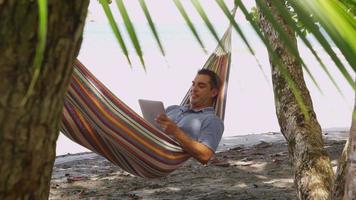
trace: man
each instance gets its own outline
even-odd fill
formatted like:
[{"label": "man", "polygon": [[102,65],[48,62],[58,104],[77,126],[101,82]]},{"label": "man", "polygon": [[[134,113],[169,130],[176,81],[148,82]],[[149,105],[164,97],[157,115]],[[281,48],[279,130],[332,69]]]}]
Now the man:
[{"label": "man", "polygon": [[166,114],[159,115],[156,119],[157,123],[160,125],[164,132],[174,137],[190,155],[203,164],[206,164],[213,155],[221,139],[224,128],[222,120],[215,115],[215,111],[212,106],[216,100],[219,93],[221,83],[219,77],[213,72],[207,69],[199,70],[195,78],[192,82],[190,93],[190,100],[189,105],[181,106],[171,106],[166,109]]}]

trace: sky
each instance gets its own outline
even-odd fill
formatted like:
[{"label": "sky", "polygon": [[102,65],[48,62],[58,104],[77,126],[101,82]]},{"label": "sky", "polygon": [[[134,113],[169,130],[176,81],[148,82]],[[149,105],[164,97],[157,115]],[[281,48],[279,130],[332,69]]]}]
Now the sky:
[{"label": "sky", "polygon": [[[147,70],[145,71],[140,63],[125,31],[121,17],[114,2],[111,6],[122,33],[127,42],[132,65],[130,67],[123,54],[117,41],[112,33],[105,16],[98,1],[91,1],[85,27],[81,49],[78,57],[97,78],[101,81],[116,95],[139,114],[138,98],[150,99],[163,101],[166,106],[180,103],[185,94],[188,90],[197,70],[202,67],[210,54],[216,47],[216,42],[207,29],[189,0],[182,1],[198,31],[209,53],[205,54],[191,33],[172,1],[163,0],[147,1],[149,9],[158,31],[167,55],[162,56],[149,28],[138,1],[124,1],[124,2],[135,27],[144,55]],[[278,132],[280,129],[276,118],[270,68],[267,51],[246,21],[242,13],[238,11],[235,18],[243,29],[256,53],[256,57],[262,65],[267,81],[259,68],[254,57],[250,54],[238,35],[234,31],[232,37],[232,62],[229,81],[225,120],[225,131],[223,137],[270,132]],[[351,123],[351,114],[353,106],[354,96],[351,88],[346,82],[331,60],[319,45],[315,42],[315,48],[332,73],[344,94],[344,98],[339,94],[320,67],[318,63],[302,42],[298,41],[298,46],[301,56],[310,68],[323,92],[319,92],[304,72],[304,76],[312,97],[314,107],[317,117],[322,128],[349,127]],[[221,37],[228,25],[228,21],[214,0],[205,0],[203,6],[218,33]],[[57,143],[57,155],[80,152],[86,150],[68,139],[61,134]],[[253,1],[243,1],[250,8],[254,5]],[[233,1],[226,1],[229,7],[233,8]]]}]

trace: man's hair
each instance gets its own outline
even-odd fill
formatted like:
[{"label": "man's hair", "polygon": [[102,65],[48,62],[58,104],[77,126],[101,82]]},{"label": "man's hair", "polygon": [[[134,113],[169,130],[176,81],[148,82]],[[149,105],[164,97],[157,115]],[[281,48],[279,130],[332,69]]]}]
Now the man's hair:
[{"label": "man's hair", "polygon": [[214,72],[210,70],[206,69],[201,69],[196,73],[199,75],[208,75],[210,78],[210,84],[213,90],[215,88],[219,90],[220,91],[221,84],[222,84],[220,79],[218,75]]}]

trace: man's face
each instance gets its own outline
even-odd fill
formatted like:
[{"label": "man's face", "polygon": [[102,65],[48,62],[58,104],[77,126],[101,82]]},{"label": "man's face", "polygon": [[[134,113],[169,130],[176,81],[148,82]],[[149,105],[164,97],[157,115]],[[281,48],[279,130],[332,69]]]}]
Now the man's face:
[{"label": "man's face", "polygon": [[210,77],[207,75],[203,75],[205,74],[200,75],[198,74],[192,82],[192,84],[190,94],[190,103],[193,109],[194,108],[202,108],[206,107],[211,106],[214,97],[217,95],[218,91],[216,88],[212,89],[210,82]]}]

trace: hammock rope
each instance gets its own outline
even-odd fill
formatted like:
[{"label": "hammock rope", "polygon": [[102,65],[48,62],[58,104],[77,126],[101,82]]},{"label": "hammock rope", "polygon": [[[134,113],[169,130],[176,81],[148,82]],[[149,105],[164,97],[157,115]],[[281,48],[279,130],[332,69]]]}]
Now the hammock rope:
[{"label": "hammock rope", "polygon": [[[66,94],[64,103],[63,116],[61,123],[61,132],[75,142],[103,156],[126,171],[137,176],[149,178],[163,177],[180,167],[190,156],[170,137],[147,122],[119,99],[102,84],[80,61],[76,60],[74,66],[74,70],[69,88]],[[227,85],[230,65],[231,37],[231,27],[230,25],[221,40],[224,48],[218,46],[208,59],[203,68],[211,69],[217,73],[223,81],[222,90],[215,105],[217,115],[223,120],[226,101]],[[189,90],[186,96],[181,103],[183,104],[189,103]]]}]

